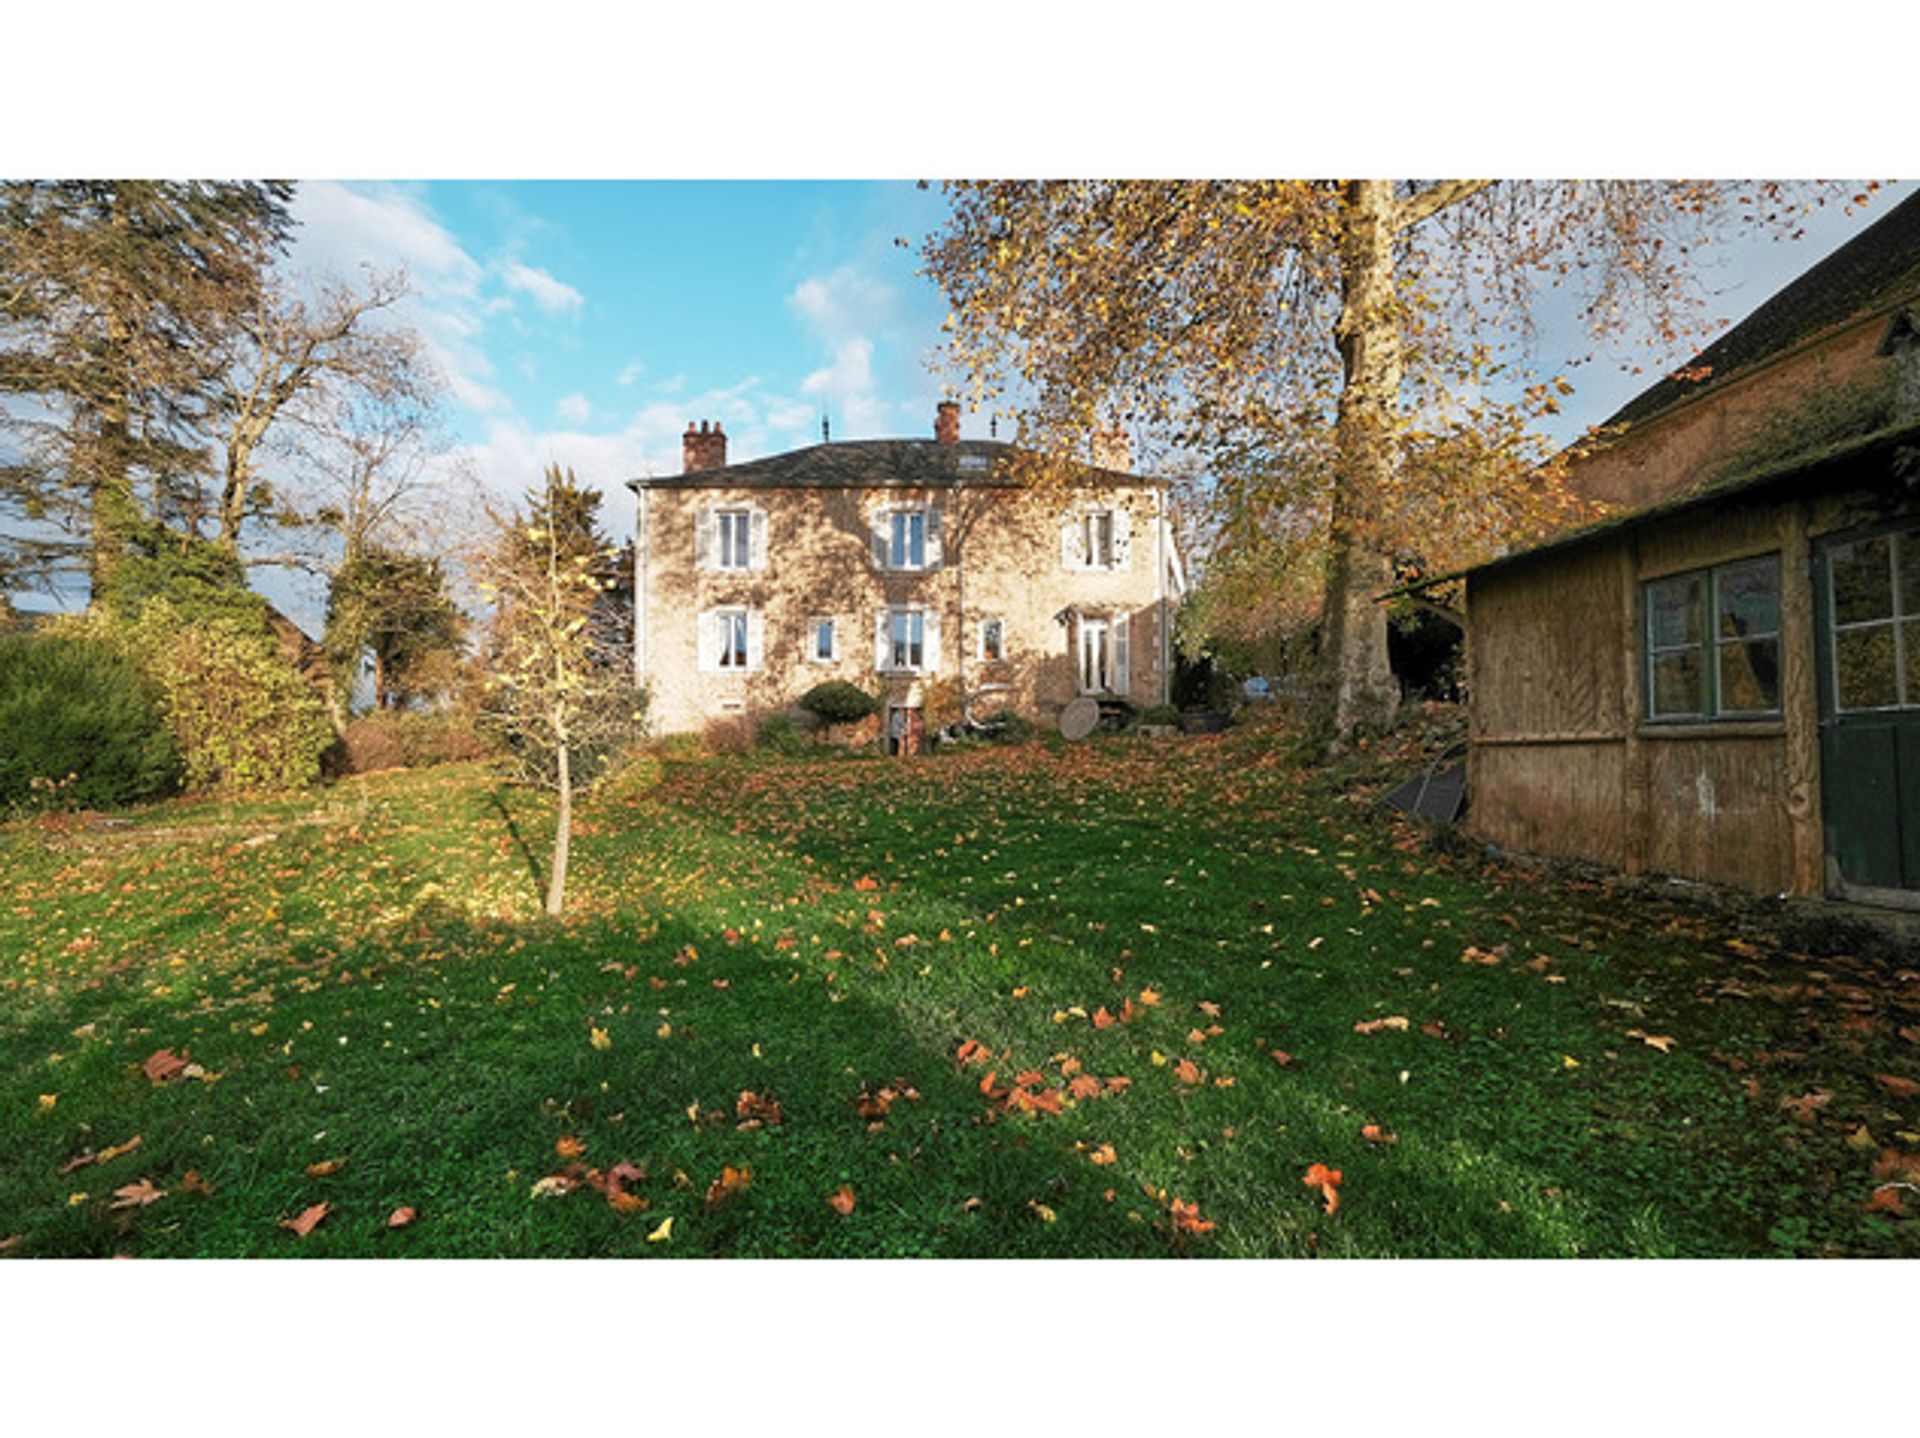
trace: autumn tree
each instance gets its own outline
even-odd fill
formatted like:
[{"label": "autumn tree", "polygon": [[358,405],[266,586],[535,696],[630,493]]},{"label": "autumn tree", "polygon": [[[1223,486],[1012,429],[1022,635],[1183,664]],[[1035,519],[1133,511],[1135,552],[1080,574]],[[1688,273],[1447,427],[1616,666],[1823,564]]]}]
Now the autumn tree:
[{"label": "autumn tree", "polygon": [[205,424],[218,374],[222,338],[237,315],[255,301],[264,272],[289,235],[289,186],[278,182],[25,181],[0,184],[0,400],[0,420],[13,442],[0,467],[0,510],[19,522],[6,541],[16,566],[42,582],[76,568],[95,584],[111,569],[140,525],[177,525],[195,502],[206,461]]},{"label": "autumn tree", "polygon": [[466,633],[466,620],[450,593],[446,574],[438,558],[364,543],[343,563],[331,582],[324,643],[330,661],[340,669],[345,689],[358,677],[363,654],[371,658],[374,709],[401,707],[431,691],[431,674],[446,669],[435,662],[458,653]]},{"label": "autumn tree", "polygon": [[1275,553],[1316,560],[1325,715],[1337,737],[1389,719],[1397,701],[1379,596],[1407,573],[1473,560],[1574,513],[1539,423],[1571,390],[1563,376],[1533,369],[1527,344],[1540,290],[1570,286],[1595,337],[1645,330],[1669,344],[1697,321],[1702,294],[1693,277],[1694,252],[1743,223],[1784,233],[1823,191],[1756,182],[1343,181],[967,182],[948,186],[952,214],[922,254],[951,303],[951,359],[971,377],[976,402],[1011,403],[1020,414],[1022,443],[1042,456],[1033,477],[1060,472],[1091,433],[1115,420],[1207,457],[1212,492],[1232,522],[1291,529]]},{"label": "autumn tree", "polygon": [[644,719],[644,696],[635,689],[625,664],[609,664],[594,635],[594,616],[608,589],[605,574],[615,551],[593,520],[594,505],[583,505],[571,473],[550,466],[528,512],[489,503],[490,542],[475,558],[474,569],[482,596],[495,607],[486,658],[490,689],[489,715],[518,759],[523,777],[550,786],[559,796],[545,910],[557,917],[564,907],[575,789],[591,781],[623,744],[639,736]]}]

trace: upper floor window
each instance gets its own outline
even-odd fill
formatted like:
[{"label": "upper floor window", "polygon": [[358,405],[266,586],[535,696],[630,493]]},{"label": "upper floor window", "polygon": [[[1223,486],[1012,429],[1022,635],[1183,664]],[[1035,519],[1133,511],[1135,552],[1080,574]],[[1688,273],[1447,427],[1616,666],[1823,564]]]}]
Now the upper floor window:
[{"label": "upper floor window", "polygon": [[888,550],[888,567],[894,569],[920,569],[926,566],[927,512],[923,510],[894,510],[890,518],[890,538]]},{"label": "upper floor window", "polygon": [[1667,577],[1644,584],[1647,716],[1654,719],[1738,717],[1775,714],[1780,708],[1780,562],[1777,553]]},{"label": "upper floor window", "polygon": [[988,662],[1002,661],[1006,656],[1005,620],[996,617],[983,620],[980,631],[980,660]]},{"label": "upper floor window", "polygon": [[1131,514],[1125,507],[1111,505],[1094,505],[1071,509],[1060,518],[1061,567],[1071,570],[1119,571],[1128,569],[1131,540]]},{"label": "upper floor window", "polygon": [[832,662],[836,657],[836,621],[829,617],[821,617],[812,622],[809,659],[816,662]]},{"label": "upper floor window", "polygon": [[751,568],[751,512],[744,509],[732,510],[718,510],[715,515],[716,537],[716,565],[720,569],[743,570]]},{"label": "upper floor window", "polygon": [[1110,569],[1114,563],[1114,516],[1112,510],[1094,510],[1085,515],[1086,534],[1085,543],[1088,564],[1093,568]]}]

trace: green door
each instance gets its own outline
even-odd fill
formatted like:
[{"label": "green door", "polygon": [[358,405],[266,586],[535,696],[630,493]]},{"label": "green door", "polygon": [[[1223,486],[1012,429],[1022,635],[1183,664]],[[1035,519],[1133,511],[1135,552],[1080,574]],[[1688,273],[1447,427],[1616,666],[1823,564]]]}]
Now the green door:
[{"label": "green door", "polygon": [[1920,528],[1908,521],[1904,527],[1887,526],[1830,538],[1818,547],[1815,566],[1823,803],[1829,892],[1844,897],[1920,908]]}]

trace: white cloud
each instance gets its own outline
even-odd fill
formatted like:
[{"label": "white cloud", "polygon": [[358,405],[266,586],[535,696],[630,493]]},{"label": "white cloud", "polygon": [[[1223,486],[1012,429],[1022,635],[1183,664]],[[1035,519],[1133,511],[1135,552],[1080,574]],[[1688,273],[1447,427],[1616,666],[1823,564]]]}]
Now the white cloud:
[{"label": "white cloud", "polygon": [[556,405],[556,413],[561,420],[573,424],[584,424],[592,417],[592,406],[584,395],[577,393],[571,393],[561,398]]},{"label": "white cloud", "polygon": [[620,372],[616,379],[616,384],[621,387],[627,387],[636,382],[646,371],[647,367],[642,361],[635,360],[628,363]]},{"label": "white cloud", "polygon": [[556,278],[547,271],[515,261],[505,266],[501,273],[501,279],[508,289],[529,295],[544,313],[555,314],[578,310],[584,305],[584,296],[580,291]]},{"label": "white cloud", "polygon": [[896,294],[891,287],[851,266],[842,266],[823,276],[811,276],[800,282],[788,296],[788,304],[821,342],[834,347],[853,337],[884,329],[896,322]]}]

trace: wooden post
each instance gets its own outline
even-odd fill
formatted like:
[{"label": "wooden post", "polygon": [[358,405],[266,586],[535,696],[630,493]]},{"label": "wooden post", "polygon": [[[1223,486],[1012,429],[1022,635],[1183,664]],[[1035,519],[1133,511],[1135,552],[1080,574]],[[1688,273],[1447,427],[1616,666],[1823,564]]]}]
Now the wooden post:
[{"label": "wooden post", "polygon": [[1789,835],[1789,891],[1803,895],[1818,895],[1824,891],[1824,839],[1821,801],[1819,703],[1815,668],[1816,620],[1805,500],[1783,504],[1779,517],[1781,565],[1781,703],[1785,725],[1785,793]]},{"label": "wooden post", "polygon": [[1641,736],[1643,652],[1639,598],[1639,548],[1637,535],[1629,532],[1619,549],[1620,619],[1622,634],[1620,721],[1624,740],[1622,810],[1623,869],[1630,874],[1646,871],[1651,854],[1653,813],[1648,756]]}]

